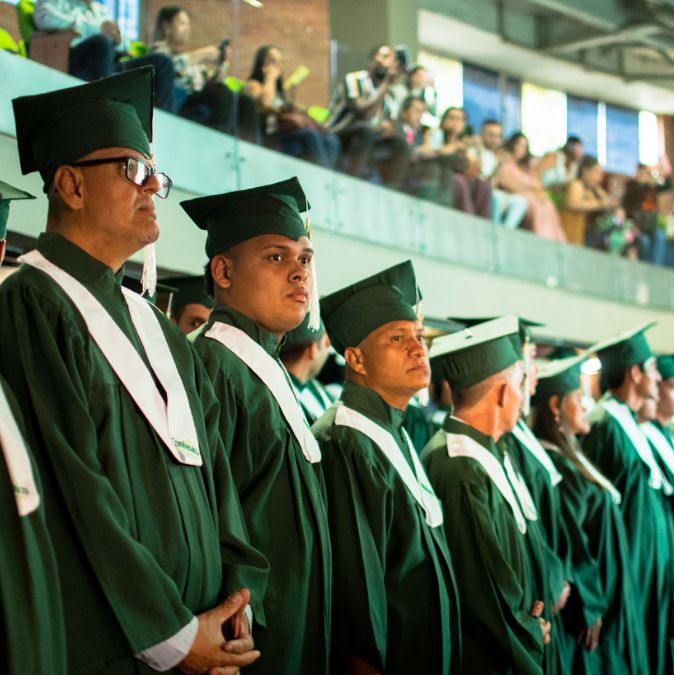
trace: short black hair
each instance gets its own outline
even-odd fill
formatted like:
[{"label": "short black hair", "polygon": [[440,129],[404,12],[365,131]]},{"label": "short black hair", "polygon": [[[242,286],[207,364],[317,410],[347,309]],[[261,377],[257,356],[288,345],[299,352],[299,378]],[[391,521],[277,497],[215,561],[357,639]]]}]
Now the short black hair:
[{"label": "short black hair", "polygon": [[[600,390],[602,394],[608,391],[618,389],[624,384],[627,372],[631,366],[629,366],[621,371],[612,373],[604,373],[603,370],[600,374]],[[637,364],[632,364],[638,366],[643,373],[645,370],[645,362]]]},{"label": "short black hair", "polygon": [[204,282],[206,290],[209,296],[214,297],[214,280],[211,269],[212,258],[207,261],[204,267]]},{"label": "short black hair", "polygon": [[493,118],[488,118],[482,122],[481,128],[485,128],[486,126],[495,125],[502,126],[501,122]]},{"label": "short black hair", "polygon": [[580,179],[584,170],[593,168],[599,164],[597,158],[591,155],[584,155],[581,159],[578,166],[578,172],[577,177]]},{"label": "short black hair", "polygon": [[372,60],[376,55],[379,51],[381,49],[384,47],[391,47],[387,44],[383,43],[372,48],[368,54],[368,61],[372,61]]},{"label": "short black hair", "polygon": [[418,96],[410,95],[405,98],[401,106],[401,111],[405,111],[409,109],[415,101],[420,102],[426,107],[426,101],[422,97]]},{"label": "short black hair", "polygon": [[155,41],[159,41],[165,39],[164,25],[172,22],[175,17],[182,12],[186,12],[189,16],[189,11],[180,6],[175,5],[173,6],[166,6],[161,8],[157,14],[154,37]]}]

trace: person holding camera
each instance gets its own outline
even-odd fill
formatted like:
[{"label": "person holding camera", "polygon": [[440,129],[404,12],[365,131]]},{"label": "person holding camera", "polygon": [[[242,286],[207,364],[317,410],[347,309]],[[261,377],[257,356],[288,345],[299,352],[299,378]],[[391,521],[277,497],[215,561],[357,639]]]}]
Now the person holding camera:
[{"label": "person holding camera", "polygon": [[412,154],[411,148],[395,123],[399,116],[400,106],[391,87],[405,68],[394,48],[382,44],[371,51],[367,69],[348,73],[335,92],[330,107],[331,111],[327,126],[339,136],[342,143],[344,168],[349,175],[360,176],[368,165],[373,165],[377,168],[382,184],[399,189],[405,179]]},{"label": "person holding camera", "polygon": [[223,82],[229,66],[229,40],[223,40],[219,45],[213,44],[189,51],[187,49],[191,34],[191,17],[187,10],[179,6],[162,7],[157,16],[155,31],[155,41],[150,48],[151,52],[165,54],[173,60],[175,71],[174,96],[174,109],[179,115],[227,133],[236,134],[251,142],[259,142],[254,100],[244,94],[235,95]]}]

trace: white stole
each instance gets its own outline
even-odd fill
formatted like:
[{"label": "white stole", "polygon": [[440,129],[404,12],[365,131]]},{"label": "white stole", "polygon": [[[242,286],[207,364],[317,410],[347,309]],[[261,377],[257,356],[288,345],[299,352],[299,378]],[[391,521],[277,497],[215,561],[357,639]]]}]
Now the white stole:
[{"label": "white stole", "polygon": [[198,437],[187,394],[155,312],[145,300],[127,289],[122,289],[132,322],[137,332],[153,371],[165,391],[167,399],[166,404],[158,389],[150,371],[128,338],[115,322],[105,308],[88,289],[68,273],[49,261],[36,249],[19,258],[21,262],[39,269],[52,278],[62,289],[80,312],[89,332],[113,370],[146,419],[175,459],[184,465],[201,466],[203,462],[199,449]]},{"label": "white stole", "polygon": [[[674,450],[663,435],[660,430],[655,427],[651,422],[647,422],[640,425],[642,430],[648,439],[655,448],[664,463],[673,474],[674,472]],[[674,489],[663,475],[663,487],[665,494],[670,495],[674,492]]]},{"label": "white stole", "polygon": [[402,428],[402,435],[409,451],[414,469],[410,467],[395,439],[391,433],[361,413],[348,407],[340,402],[336,402],[337,410],[335,418],[335,425],[349,427],[361,432],[376,444],[392,465],[415,500],[425,512],[426,522],[430,527],[436,527],[443,524],[443,514],[441,505],[432,488],[407,432]]},{"label": "white stole", "polygon": [[300,445],[307,461],[314,463],[321,461],[321,451],[292,388],[290,379],[282,365],[265,351],[262,347],[243,331],[233,326],[217,321],[204,333],[205,337],[216,340],[226,347],[250,368],[265,384],[279,405],[283,415]]},{"label": "white stole", "polygon": [[546,470],[549,476],[553,486],[555,486],[561,482],[563,478],[561,473],[557,469],[551,459],[542,445],[523,420],[519,420],[512,432],[513,436],[531,453]]},{"label": "white stole", "polygon": [[37,509],[40,503],[40,497],[35,482],[27,448],[13,415],[2,386],[0,384],[0,442],[12,485],[19,515],[24,517]]},{"label": "white stole", "polygon": [[623,430],[630,439],[636,451],[640,458],[649,469],[650,473],[649,486],[654,489],[662,489],[666,491],[665,485],[669,485],[665,479],[656,461],[649,443],[646,437],[634,418],[629,408],[624,404],[611,397],[601,403],[605,410],[619,423]]},{"label": "white stole", "polygon": [[538,515],[534,500],[524,479],[520,473],[515,468],[507,451],[504,454],[503,466],[510,482],[514,489],[526,518],[531,521],[538,521]]},{"label": "white stole", "polygon": [[473,459],[485,470],[489,477],[510,507],[515,518],[519,531],[524,535],[527,531],[526,520],[503,466],[495,456],[485,448],[467,435],[446,433],[447,452],[450,457],[467,457]]}]

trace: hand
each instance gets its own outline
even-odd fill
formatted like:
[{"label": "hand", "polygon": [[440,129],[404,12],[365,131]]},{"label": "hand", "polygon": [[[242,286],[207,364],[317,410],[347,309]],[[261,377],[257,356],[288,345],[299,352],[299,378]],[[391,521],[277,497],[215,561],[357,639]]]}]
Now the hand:
[{"label": "hand", "polygon": [[539,619],[539,623],[542,635],[543,643],[545,645],[549,644],[551,639],[550,635],[551,629],[551,623],[542,618],[542,614],[544,607],[544,602],[537,600],[532,605],[530,612],[531,616]]},{"label": "hand", "polygon": [[571,593],[571,588],[569,583],[565,579],[563,589],[557,601],[554,606],[552,611],[552,615],[555,616],[566,606],[568,600]]},{"label": "hand", "polygon": [[589,651],[593,651],[598,647],[599,637],[603,623],[600,617],[592,626],[582,631],[577,640],[577,644],[583,644],[584,648]]},{"label": "hand", "polygon": [[119,45],[121,42],[121,33],[119,27],[117,23],[113,21],[104,21],[100,27],[101,33],[108,36],[112,41],[114,45]]},{"label": "hand", "polygon": [[[250,598],[250,592],[246,589],[242,589],[228,597],[225,601],[216,607],[197,616],[199,623],[198,631],[189,653],[178,665],[178,669],[187,675],[200,675],[206,673],[210,675],[236,675],[241,667],[251,664],[260,657],[260,652],[254,649],[253,639],[243,627],[240,616]],[[223,626],[233,618],[235,623],[239,622],[238,630],[239,635],[234,634],[234,639],[224,640]]]}]

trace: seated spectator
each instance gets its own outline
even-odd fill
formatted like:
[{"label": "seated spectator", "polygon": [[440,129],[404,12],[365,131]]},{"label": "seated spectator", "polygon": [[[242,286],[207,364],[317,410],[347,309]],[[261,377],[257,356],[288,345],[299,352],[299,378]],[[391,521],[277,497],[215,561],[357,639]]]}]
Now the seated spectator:
[{"label": "seated spectator", "polygon": [[295,87],[285,89],[283,85],[284,65],[284,55],[279,47],[267,45],[259,48],[255,55],[251,72],[244,93],[252,97],[256,103],[258,113],[262,119],[265,143],[285,153],[330,168],[335,168],[340,148],[339,138],[315,122],[308,114],[297,107],[293,102]]},{"label": "seated spectator", "polygon": [[615,201],[603,188],[604,171],[595,157],[587,155],[580,162],[576,179],[570,182],[567,188],[564,207],[561,213],[562,225],[569,243],[603,248],[603,235],[595,226],[596,219],[610,209],[616,206]]},{"label": "seated spectator", "polygon": [[532,166],[532,156],[529,151],[529,141],[523,133],[517,132],[510,137],[503,148],[507,151],[503,155],[495,180],[497,187],[511,193],[525,196],[528,203],[528,208],[523,225],[538,235],[542,237],[562,242],[566,240],[558,212],[543,186],[537,173]]},{"label": "seated spectator", "polygon": [[252,142],[258,142],[258,129],[255,103],[249,96],[242,94],[235,98],[234,93],[223,83],[229,64],[228,51],[224,42],[220,46],[213,44],[190,51],[186,50],[191,34],[191,17],[187,10],[179,6],[164,6],[158,13],[155,30],[155,41],[150,48],[151,52],[165,54],[173,60],[175,71],[174,110],[182,116],[231,134],[240,133],[241,137]]},{"label": "seated spectator", "polygon": [[400,130],[412,150],[412,154],[406,178],[403,186],[406,191],[425,199],[440,201],[438,193],[440,172],[440,166],[437,160],[435,151],[430,147],[426,140],[422,123],[423,117],[426,111],[426,104],[424,99],[409,95],[402,103],[399,119]]},{"label": "seated spectator", "polygon": [[118,24],[112,20],[105,4],[94,0],[37,0],[35,4],[34,19],[36,27],[41,30],[60,30],[71,29],[75,31],[70,50],[69,61],[69,73],[84,80],[89,81],[107,77],[113,74],[148,65],[155,66],[155,105],[164,110],[173,112],[173,89],[174,71],[172,59],[163,54],[149,54],[144,56],[122,60],[125,55],[121,34]]},{"label": "seated spectator", "polygon": [[417,62],[407,67],[404,81],[393,85],[392,90],[400,106],[410,96],[423,100],[425,104],[426,109],[422,117],[421,124],[423,128],[436,129],[440,123],[437,117],[437,95],[432,74],[422,65]]},{"label": "seated spectator", "polygon": [[330,117],[326,125],[340,137],[342,145],[342,162],[344,170],[351,175],[362,176],[367,166],[376,166],[381,182],[385,185],[396,188],[401,186],[406,174],[411,155],[410,148],[398,131],[395,123],[399,114],[399,106],[391,87],[400,73],[400,65],[394,50],[390,46],[382,45],[372,50],[367,69],[348,73],[336,90],[330,105]]},{"label": "seated spectator", "polygon": [[668,190],[673,186],[669,177],[671,169],[666,161],[661,171],[642,164],[638,165],[635,176],[627,182],[623,199],[623,204],[627,217],[633,220],[641,232],[641,244],[640,259],[663,265],[666,253],[666,238],[664,230],[660,228],[660,222],[658,210],[658,193]]},{"label": "seated spectator", "polygon": [[571,181],[577,178],[579,165],[584,152],[582,141],[578,136],[569,136],[564,146],[559,150],[547,153],[537,162],[536,169],[543,185],[550,194],[558,209],[563,208],[567,188]]},{"label": "seated spectator", "polygon": [[440,127],[443,137],[442,144],[437,153],[443,168],[443,175],[441,185],[451,186],[454,207],[463,211],[490,219],[492,215],[492,190],[491,181],[483,179],[480,164],[473,151],[469,157],[468,149],[475,145],[475,139],[466,133],[467,125],[465,111],[458,107],[449,107],[441,118]]},{"label": "seated spectator", "polygon": [[[502,126],[497,120],[489,119],[482,123],[480,136],[476,138],[472,151],[479,163],[482,180],[492,180],[496,174],[500,161],[500,151],[502,144]],[[492,218],[495,223],[504,226],[508,229],[516,229],[522,221],[528,210],[528,202],[523,195],[509,193],[493,187],[492,192]]]}]

